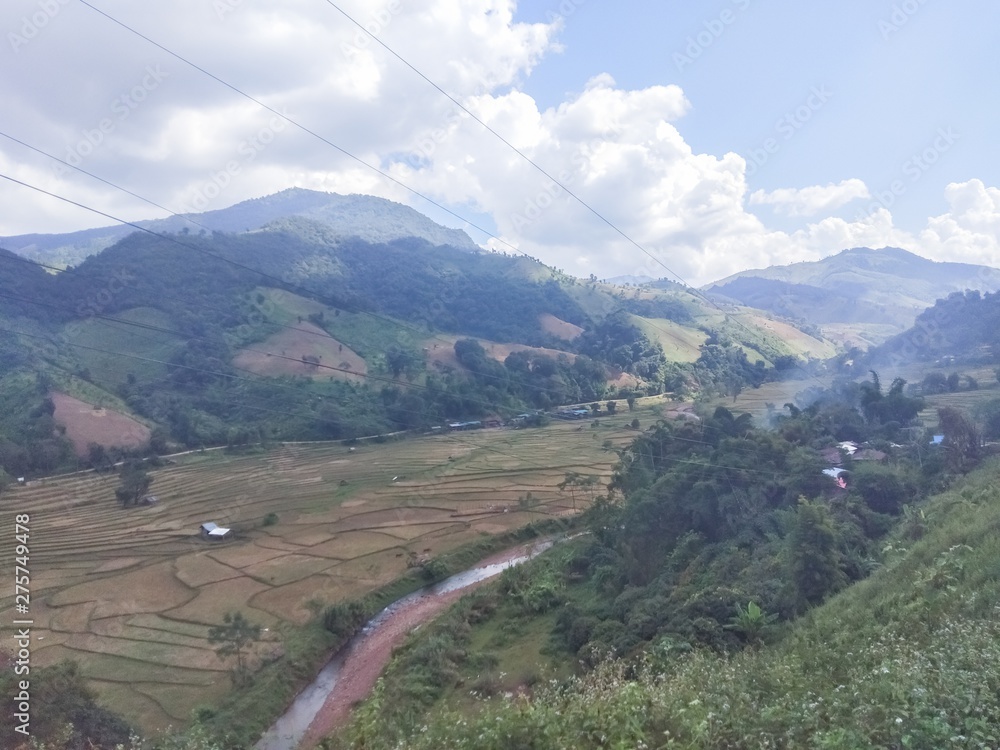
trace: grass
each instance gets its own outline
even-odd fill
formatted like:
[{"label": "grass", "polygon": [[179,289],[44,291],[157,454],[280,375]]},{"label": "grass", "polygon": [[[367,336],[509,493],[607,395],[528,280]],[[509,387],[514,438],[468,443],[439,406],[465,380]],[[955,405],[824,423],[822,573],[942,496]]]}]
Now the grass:
[{"label": "grass", "polygon": [[[137,359],[129,361],[128,366],[123,368],[120,356],[101,352],[96,350],[115,352],[127,351],[147,360],[169,361],[170,357],[184,342],[180,336],[95,318],[69,323],[62,332],[68,342],[80,346],[73,347],[72,352],[91,373],[95,382],[108,383],[118,386],[124,383],[129,372],[133,373],[139,380],[148,381],[160,379],[167,374],[168,368],[155,362]],[[177,326],[167,314],[151,308],[135,308],[115,315],[131,324],[163,328],[172,330]]]},{"label": "grass", "polygon": [[[194,648],[193,640],[233,609],[281,635],[288,654],[299,637],[311,643],[292,672],[307,675],[330,643],[302,626],[311,618],[310,600],[329,604],[380,592],[387,598],[416,585],[406,565],[411,554],[434,556],[452,570],[471,565],[527,523],[562,522],[573,513],[571,499],[557,487],[569,470],[608,478],[617,454],[601,447],[605,439],[622,446],[635,435],[627,426],[634,416],[646,423],[656,417],[657,402],[650,398],[635,410],[600,419],[600,424],[558,422],[539,430],[490,430],[349,447],[338,443],[287,445],[245,457],[214,451],[177,457],[176,464],[152,471],[156,505],[123,510],[114,499],[117,476],[86,473],[35,481],[24,487],[12,487],[0,496],[0,509],[31,515],[33,662],[43,667],[71,654],[106,702],[119,699],[128,685],[142,685],[142,694],[122,702],[128,719],[147,729],[182,723],[205,700],[206,680],[223,693],[230,689],[225,667],[210,650]],[[210,544],[197,537],[200,523],[210,520],[235,528],[235,540]],[[13,618],[13,596],[0,597],[0,617]],[[170,694],[157,701],[157,675],[162,673]],[[532,507],[522,510],[517,504],[530,491]],[[271,513],[278,521],[263,525]]]}]

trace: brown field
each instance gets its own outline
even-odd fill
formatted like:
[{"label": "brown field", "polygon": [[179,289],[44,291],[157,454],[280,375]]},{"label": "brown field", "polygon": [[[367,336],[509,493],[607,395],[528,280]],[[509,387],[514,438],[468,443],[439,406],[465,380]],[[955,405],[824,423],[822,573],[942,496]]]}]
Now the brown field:
[{"label": "brown field", "polygon": [[825,359],[837,355],[837,347],[829,342],[818,340],[787,323],[764,316],[751,314],[738,316],[743,324],[763,330],[779,338],[798,356]]},{"label": "brown field", "polygon": [[[537,430],[483,430],[347,448],[339,443],[284,445],[260,455],[234,456],[218,452],[177,457],[177,464],[151,472],[158,505],[123,510],[114,499],[117,477],[82,473],[8,489],[0,498],[0,510],[9,518],[14,512],[30,514],[33,663],[42,666],[68,657],[75,659],[102,699],[147,731],[186,724],[194,707],[211,702],[230,689],[229,664],[220,660],[207,641],[207,629],[233,610],[270,629],[272,638],[310,618],[309,601],[326,604],[361,595],[404,574],[412,557],[431,558],[490,534],[572,512],[572,498],[557,487],[569,470],[608,478],[616,454],[601,447],[606,438],[619,447],[635,436],[625,425],[637,416],[645,423],[656,417],[659,401],[643,399],[633,415],[623,408],[616,417],[602,417],[599,427],[562,422]],[[208,543],[197,534],[205,520],[233,527],[235,539]],[[14,620],[12,594],[0,598],[0,619]],[[263,518],[277,513],[278,522],[264,527]],[[258,645],[260,649],[276,649],[274,641]],[[587,502],[576,492],[579,509]]]},{"label": "brown field", "polygon": [[563,320],[555,316],[548,313],[544,313],[539,316],[539,322],[544,332],[546,332],[566,340],[573,340],[583,333],[584,329],[581,327]]},{"label": "brown field", "polygon": [[[464,370],[463,366],[458,362],[454,352],[454,343],[461,337],[447,336],[440,336],[426,340],[423,345],[428,369],[440,369]],[[488,356],[502,363],[514,351],[529,351],[555,358],[561,355],[568,357],[571,362],[576,360],[576,355],[571,353],[553,349],[516,344],[508,344],[495,342],[483,339],[477,339]]]},{"label": "brown field", "polygon": [[128,448],[137,448],[148,442],[151,431],[147,426],[122,413],[90,404],[63,393],[54,392],[50,394],[55,407],[54,420],[66,428],[66,436],[72,443],[76,454],[80,456],[87,455],[89,443],[96,443],[105,447],[118,446]]},{"label": "brown field", "polygon": [[[233,359],[234,365],[264,376],[299,375],[316,379],[323,378],[333,378],[361,382],[368,371],[367,365],[362,357],[311,322],[304,321],[295,325],[293,329],[285,329],[261,342],[239,351]],[[302,356],[317,357],[320,366],[300,360]]]}]

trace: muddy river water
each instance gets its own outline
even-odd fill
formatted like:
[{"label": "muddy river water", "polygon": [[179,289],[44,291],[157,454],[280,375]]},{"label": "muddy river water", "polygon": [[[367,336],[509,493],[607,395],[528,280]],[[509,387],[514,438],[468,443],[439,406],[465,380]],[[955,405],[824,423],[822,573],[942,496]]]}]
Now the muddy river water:
[{"label": "muddy river water", "polygon": [[254,750],[305,750],[314,746],[323,737],[346,722],[353,705],[367,696],[390,659],[393,651],[413,629],[437,615],[476,585],[536,556],[554,544],[551,538],[522,545],[491,556],[475,567],[412,593],[391,604],[369,621],[359,633],[324,666],[312,683],[301,692],[285,712],[254,746]]}]

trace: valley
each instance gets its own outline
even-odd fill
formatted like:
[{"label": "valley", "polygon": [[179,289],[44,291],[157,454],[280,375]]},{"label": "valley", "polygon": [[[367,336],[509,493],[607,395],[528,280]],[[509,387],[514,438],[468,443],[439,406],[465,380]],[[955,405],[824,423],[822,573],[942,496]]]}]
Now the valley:
[{"label": "valley", "polygon": [[[942,268],[899,250],[851,250],[812,265],[737,276],[700,291],[665,281],[578,279],[528,258],[484,251],[392,204],[296,190],[199,218],[223,225],[261,215],[248,231],[185,232],[179,224],[127,236],[101,232],[50,239],[24,254],[83,258],[77,266],[45,270],[0,250],[0,510],[31,515],[33,659],[54,711],[82,700],[86,722],[121,738],[125,720],[163,748],[247,750],[334,652],[390,601],[520,543],[567,529],[581,535],[473,592],[403,640],[370,695],[350,710],[338,703],[335,733],[309,738],[333,748],[420,746],[418,725],[449,746],[451,728],[486,711],[502,723],[515,703],[571,736],[548,712],[553,705],[575,710],[576,690],[596,691],[613,712],[625,673],[632,692],[662,688],[639,665],[668,665],[680,674],[698,660],[743,659],[791,643],[815,610],[864,586],[933,510],[942,492],[989,474],[1000,422],[995,331],[1000,314],[990,275],[974,267]],[[251,630],[236,652],[219,646],[219,628],[238,614]],[[352,221],[373,211],[385,221],[359,236]],[[983,281],[984,291],[955,291],[971,274]],[[0,599],[0,617],[14,617],[10,595]],[[853,444],[860,459],[837,451]]]},{"label": "valley", "polygon": [[[651,398],[631,412],[601,418],[599,428],[561,421],[540,429],[485,430],[386,442],[290,444],[242,455],[208,452],[179,456],[151,472],[155,504],[123,510],[114,500],[115,474],[86,474],[35,480],[0,494],[3,509],[30,509],[32,521],[34,661],[39,667],[74,658],[101,698],[148,733],[183,723],[197,706],[216,704],[231,688],[228,663],[215,655],[206,633],[228,611],[238,611],[270,630],[256,647],[257,658],[267,661],[279,654],[289,628],[305,626],[318,608],[355,599],[394,583],[468,545],[507,534],[531,523],[567,520],[589,504],[591,495],[558,488],[569,471],[608,479],[615,454],[608,446],[623,447],[635,433],[627,425],[633,419],[656,420],[663,405]],[[235,530],[233,541],[211,542],[199,537],[199,526],[208,520]],[[2,616],[10,615],[13,599],[7,595],[0,602]]]}]

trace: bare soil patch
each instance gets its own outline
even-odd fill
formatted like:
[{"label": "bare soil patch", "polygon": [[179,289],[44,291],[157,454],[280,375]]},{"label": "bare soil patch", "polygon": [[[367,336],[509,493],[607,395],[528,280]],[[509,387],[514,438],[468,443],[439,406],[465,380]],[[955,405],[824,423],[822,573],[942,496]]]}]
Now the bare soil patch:
[{"label": "bare soil patch", "polygon": [[63,393],[53,392],[51,397],[56,409],[53,415],[56,422],[66,427],[66,435],[72,443],[76,454],[80,456],[87,455],[89,443],[96,443],[105,447],[118,446],[128,448],[137,448],[148,442],[151,430],[140,422],[118,411],[98,407]]},{"label": "bare soil patch", "polygon": [[368,371],[367,364],[361,356],[312,323],[304,321],[269,337],[264,341],[239,351],[233,359],[234,365],[263,376],[299,375],[317,379],[330,377],[352,381],[363,381]]},{"label": "bare soil patch", "polygon": [[555,316],[548,313],[542,313],[539,317],[539,321],[542,329],[546,332],[566,340],[573,340],[583,333],[584,329],[581,327],[563,320]]}]

